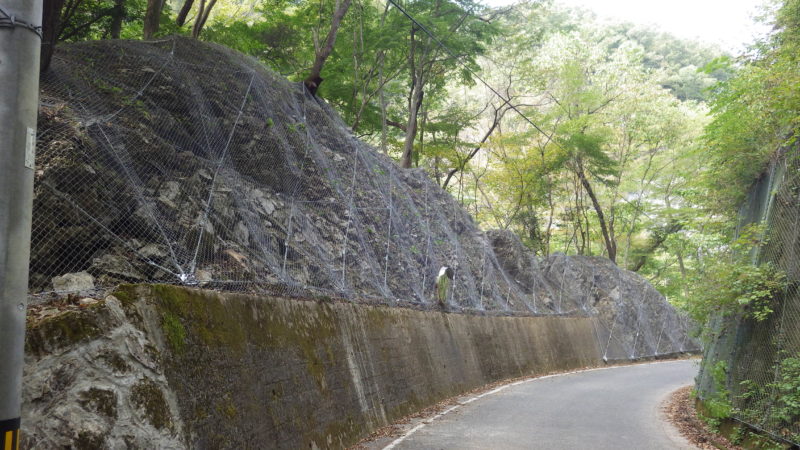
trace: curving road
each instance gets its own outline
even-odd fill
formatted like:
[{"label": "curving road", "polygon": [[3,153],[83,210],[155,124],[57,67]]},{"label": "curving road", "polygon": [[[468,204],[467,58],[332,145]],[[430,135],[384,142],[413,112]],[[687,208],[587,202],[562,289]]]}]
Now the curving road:
[{"label": "curving road", "polygon": [[668,394],[681,387],[692,383],[698,367],[696,360],[681,360],[617,367],[536,379],[508,386],[498,391],[474,400],[464,399],[456,409],[433,420],[422,423],[387,447],[399,449],[608,449],[673,449],[692,448],[662,416],[661,404]]}]

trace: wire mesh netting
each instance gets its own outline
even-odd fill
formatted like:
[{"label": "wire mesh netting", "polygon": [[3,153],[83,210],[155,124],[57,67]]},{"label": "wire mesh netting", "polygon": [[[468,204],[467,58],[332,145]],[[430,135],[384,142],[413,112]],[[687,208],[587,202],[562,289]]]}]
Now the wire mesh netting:
[{"label": "wire mesh netting", "polygon": [[[707,349],[699,381],[700,392],[706,398],[721,388],[728,390],[736,419],[800,445],[800,342],[800,275],[798,234],[800,230],[800,147],[796,146],[782,151],[750,191],[740,211],[740,230],[750,224],[760,224],[763,228],[762,244],[750,254],[753,265],[771,264],[786,275],[787,282],[784,289],[769,305],[773,312],[765,319],[760,321],[747,314],[730,317],[717,317],[713,326],[715,332],[714,339]],[[714,378],[713,367],[723,361],[725,369],[723,386]]]},{"label": "wire mesh netting", "polygon": [[[59,50],[42,87],[31,257],[31,294],[36,297],[107,290],[122,282],[182,284],[206,288],[297,296],[326,295],[355,301],[498,314],[551,314],[595,316],[599,347],[608,359],[624,359],[696,350],[697,343],[686,337],[690,325],[647,282],[601,258],[555,255],[542,260],[525,249],[513,233],[482,233],[465,210],[421,170],[401,170],[387,157],[355,138],[329,106],[308,93],[301,83],[291,83],[250,60],[223,47],[177,38],[154,42],[105,41],[66,45]],[[454,276],[442,306],[435,299],[436,276],[444,265],[452,268]]]}]

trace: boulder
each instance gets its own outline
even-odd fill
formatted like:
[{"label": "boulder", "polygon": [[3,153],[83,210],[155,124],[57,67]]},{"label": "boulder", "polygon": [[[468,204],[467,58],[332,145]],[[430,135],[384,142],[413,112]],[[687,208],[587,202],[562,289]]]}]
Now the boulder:
[{"label": "boulder", "polygon": [[81,272],[69,273],[59,276],[53,278],[52,281],[54,291],[61,292],[81,292],[90,291],[95,289],[94,281],[94,277],[90,274],[82,270]]},{"label": "boulder", "polygon": [[133,281],[141,281],[146,279],[131,263],[127,258],[113,254],[105,254],[98,258],[94,258],[90,270],[96,273],[105,273],[117,277]]}]

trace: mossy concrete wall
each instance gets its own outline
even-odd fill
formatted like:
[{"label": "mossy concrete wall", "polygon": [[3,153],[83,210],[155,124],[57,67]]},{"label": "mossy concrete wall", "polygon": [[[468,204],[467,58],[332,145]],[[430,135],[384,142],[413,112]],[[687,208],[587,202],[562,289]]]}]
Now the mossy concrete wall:
[{"label": "mossy concrete wall", "polygon": [[[211,292],[168,286],[130,286],[119,289],[111,299],[112,307],[119,303],[132,330],[140,332],[158,365],[150,381],[135,380],[115,395],[116,403],[138,396],[139,402],[128,408],[167,439],[179,438],[182,444],[192,448],[335,448],[350,445],[376,428],[440,400],[500,379],[601,364],[600,352],[591,319],[558,317],[494,317],[444,313],[320,300],[312,301]],[[68,346],[88,346],[104,338],[103,326],[92,325],[80,332]],[[31,365],[43,357],[50,345],[35,328],[29,334]],[[99,305],[94,315],[100,317],[108,306]],[[31,430],[35,435],[47,432]]]}]

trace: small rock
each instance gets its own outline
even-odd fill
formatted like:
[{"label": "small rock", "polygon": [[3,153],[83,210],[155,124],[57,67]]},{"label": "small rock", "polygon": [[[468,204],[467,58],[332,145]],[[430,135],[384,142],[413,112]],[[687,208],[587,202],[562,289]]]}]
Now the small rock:
[{"label": "small rock", "polygon": [[278,203],[274,200],[268,197],[271,195],[259,189],[253,189],[252,193],[253,199],[263,210],[267,215],[271,215],[275,210]]},{"label": "small rock", "polygon": [[84,164],[81,165],[81,168],[86,172],[91,175],[96,175],[96,170],[95,172],[94,168],[89,165],[84,163]]},{"label": "small rock", "polygon": [[247,269],[248,265],[247,266],[248,259],[246,256],[232,249],[227,249],[223,251],[223,255],[226,255],[240,265],[242,268]]},{"label": "small rock", "polygon": [[41,319],[51,316],[57,315],[60,311],[56,308],[44,308],[46,309],[42,309],[38,314],[38,317]]},{"label": "small rock", "polygon": [[249,246],[249,230],[245,223],[240,220],[236,225],[233,232],[236,242],[245,247]]},{"label": "small rock", "polygon": [[258,202],[259,200],[260,205],[266,214],[269,215],[273,214],[275,210],[275,204],[269,199],[262,197],[257,197]]},{"label": "small rock", "polygon": [[212,176],[210,172],[206,169],[202,168],[197,171],[197,175],[201,178],[205,179],[206,180],[212,180]]},{"label": "small rock", "polygon": [[180,193],[180,184],[175,181],[168,181],[163,183],[159,189],[159,197],[173,203]]},{"label": "small rock", "polygon": [[120,301],[114,295],[109,295],[104,298],[105,305],[112,315],[118,324],[122,324],[126,321],[126,317]]},{"label": "small rock", "polygon": [[95,304],[99,302],[99,300],[98,299],[90,298],[84,298],[79,300],[78,305],[82,307],[87,307]]},{"label": "small rock", "polygon": [[201,270],[197,270],[195,273],[195,277],[198,283],[202,286],[212,281],[213,281],[213,279],[212,275],[209,271]]},{"label": "small rock", "polygon": [[146,245],[138,250],[139,254],[147,258],[154,259],[158,259],[167,257],[167,252],[163,250],[156,244],[151,244]]},{"label": "small rock", "polygon": [[137,271],[129,261],[122,257],[111,254],[106,254],[98,258],[93,259],[91,270],[108,274],[132,280],[144,280],[145,278],[142,274]]},{"label": "small rock", "polygon": [[53,289],[56,291],[65,292],[77,292],[90,291],[94,289],[94,277],[90,274],[84,271],[81,272],[69,273],[52,278]]}]

